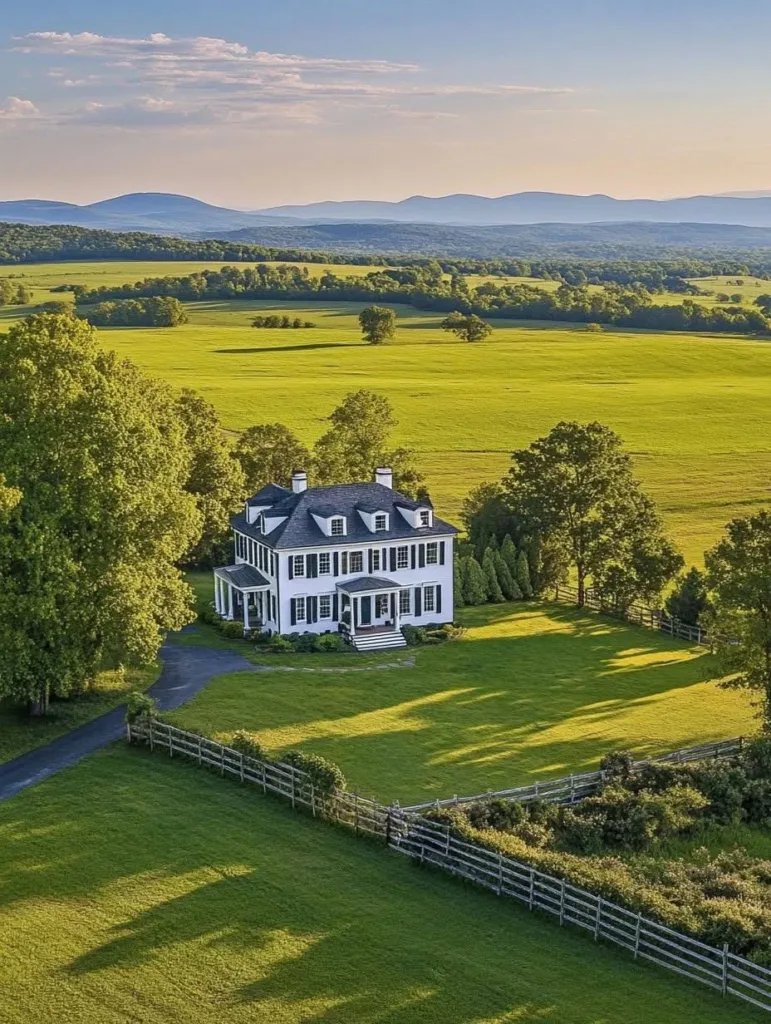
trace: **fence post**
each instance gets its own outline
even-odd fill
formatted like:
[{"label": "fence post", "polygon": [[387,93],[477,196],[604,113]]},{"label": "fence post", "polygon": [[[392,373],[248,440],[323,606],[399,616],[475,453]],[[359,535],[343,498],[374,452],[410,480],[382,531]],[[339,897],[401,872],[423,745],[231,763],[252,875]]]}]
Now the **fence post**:
[{"label": "fence post", "polygon": [[167,727],[167,735],[169,754],[170,758],[173,758],[173,744],[171,732],[170,728]]},{"label": "fence post", "polygon": [[561,881],[560,894],[560,906],[559,921],[561,927],[564,923],[565,899],[565,894],[566,882],[564,876]]},{"label": "fence post", "polygon": [[498,880],[497,895],[500,896],[502,895],[503,885],[503,855],[499,850],[498,857]]},{"label": "fence post", "polygon": [[311,782],[310,786],[311,792],[311,799],[312,813],[313,817],[316,817],[315,791],[315,785]]},{"label": "fence post", "polygon": [[265,762],[261,761],[262,779],[263,791],[265,795],[267,792],[267,766]]},{"label": "fence post", "polygon": [[221,746],[221,776],[224,776],[225,772],[225,747],[223,743]]},{"label": "fence post", "polygon": [[598,897],[594,934],[594,940],[597,941],[600,933],[601,918],[603,899]]},{"label": "fence post", "polygon": [[530,883],[528,905],[530,910],[532,910],[534,906],[535,884],[535,869],[531,867],[530,870]]},{"label": "fence post", "polygon": [[291,769],[291,802],[293,809],[296,807],[296,780],[295,769],[293,766]]},{"label": "fence post", "polygon": [[355,833],[358,837],[359,831],[358,803],[358,795],[354,792],[354,827]]},{"label": "fence post", "polygon": [[726,995],[728,988],[728,973],[729,959],[728,961],[729,947],[727,943],[723,947],[722,970],[722,980],[721,989],[722,995]]},{"label": "fence post", "polygon": [[390,848],[391,840],[391,809],[389,806],[386,810],[385,837],[386,846]]},{"label": "fence post", "polygon": [[202,764],[202,738],[199,733],[198,740],[198,763],[200,767]]},{"label": "fence post", "polygon": [[245,760],[243,751],[241,752],[240,763],[240,780],[242,784],[244,781],[244,760]]},{"label": "fence post", "polygon": [[634,952],[634,960],[638,958],[642,917],[641,912],[638,912],[635,931]]}]

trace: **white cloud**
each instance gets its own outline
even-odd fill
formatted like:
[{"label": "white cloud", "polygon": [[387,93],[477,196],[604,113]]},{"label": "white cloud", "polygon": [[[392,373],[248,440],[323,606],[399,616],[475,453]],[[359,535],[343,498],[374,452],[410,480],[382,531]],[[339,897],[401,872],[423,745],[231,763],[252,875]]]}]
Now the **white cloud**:
[{"label": "white cloud", "polygon": [[2,103],[0,103],[0,120],[5,121],[17,121],[39,117],[40,112],[37,106],[30,100],[14,96],[10,96]]}]

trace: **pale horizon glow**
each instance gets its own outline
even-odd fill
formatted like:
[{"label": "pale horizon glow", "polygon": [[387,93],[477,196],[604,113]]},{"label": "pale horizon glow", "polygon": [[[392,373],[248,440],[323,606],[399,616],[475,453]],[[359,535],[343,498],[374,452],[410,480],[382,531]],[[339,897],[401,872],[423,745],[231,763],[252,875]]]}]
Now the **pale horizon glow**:
[{"label": "pale horizon glow", "polygon": [[238,0],[214,15],[173,0],[159,4],[138,0],[130,10],[114,10],[93,0],[73,0],[64,15],[56,0],[40,0],[32,15],[18,7],[4,17],[0,48],[0,199],[43,199],[87,204],[130,192],[165,192],[189,195],[215,205],[248,210],[329,200],[388,200],[461,193],[496,196],[526,191],[659,199],[697,195],[771,190],[771,141],[764,129],[770,97],[765,40],[771,27],[771,7],[762,0],[736,0],[729,11],[715,0],[632,3],[622,12],[612,0],[552,0],[534,9],[511,0],[484,0],[472,10],[455,0],[394,0],[385,10],[363,10],[358,0],[329,0],[322,12],[313,0],[285,0],[274,10],[257,11]]}]

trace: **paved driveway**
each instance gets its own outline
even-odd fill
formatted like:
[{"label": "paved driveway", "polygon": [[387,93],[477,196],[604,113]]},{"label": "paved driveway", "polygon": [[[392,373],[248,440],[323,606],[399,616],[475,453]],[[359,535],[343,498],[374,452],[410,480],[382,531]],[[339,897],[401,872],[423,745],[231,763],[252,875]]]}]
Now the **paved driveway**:
[{"label": "paved driveway", "polygon": [[[73,764],[87,755],[121,737],[125,730],[123,705],[97,718],[45,745],[34,749],[0,766],[0,800],[5,799],[63,769]],[[167,644],[160,650],[163,666],[159,679],[148,691],[158,702],[159,709],[165,711],[175,709],[196,694],[215,676],[238,671],[254,671],[254,666],[241,655],[226,651],[190,646]]]}]

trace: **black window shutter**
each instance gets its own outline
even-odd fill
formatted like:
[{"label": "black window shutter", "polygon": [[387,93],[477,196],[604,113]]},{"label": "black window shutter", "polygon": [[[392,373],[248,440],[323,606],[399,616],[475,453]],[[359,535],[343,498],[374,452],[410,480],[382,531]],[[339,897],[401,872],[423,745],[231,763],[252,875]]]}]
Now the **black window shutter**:
[{"label": "black window shutter", "polygon": [[425,567],[425,544],[418,544],[418,553],[419,567],[421,568]]},{"label": "black window shutter", "polygon": [[332,619],[337,622],[339,618],[339,601],[338,594],[334,593],[332,600]]},{"label": "black window shutter", "polygon": [[441,613],[442,609],[442,597],[441,592],[442,590],[441,585],[437,585],[435,589],[435,599],[436,609],[437,613]]},{"label": "black window shutter", "polygon": [[421,617],[421,599],[422,593],[421,588],[415,588],[414,594],[415,602],[414,600],[415,608],[414,613],[416,617]]},{"label": "black window shutter", "polygon": [[292,626],[296,625],[296,599],[292,598],[290,601],[290,623]]},{"label": "black window shutter", "polygon": [[411,547],[411,568],[414,570],[416,567],[416,545],[412,544]]},{"label": "black window shutter", "polygon": [[396,548],[391,546],[390,551],[390,571],[396,571]]},{"label": "black window shutter", "polygon": [[445,542],[441,541],[439,544],[439,564],[444,565],[445,563]]},{"label": "black window shutter", "polygon": [[335,551],[333,554],[333,574],[335,577],[339,575],[339,553]]},{"label": "black window shutter", "polygon": [[318,554],[307,554],[307,574],[309,578],[316,578],[318,575]]},{"label": "black window shutter", "polygon": [[289,555],[288,558],[288,577],[290,580],[294,578],[293,556]]},{"label": "black window shutter", "polygon": [[368,550],[368,572],[371,574],[373,571],[373,551],[370,547]]},{"label": "black window shutter", "polygon": [[348,552],[342,552],[341,561],[341,569],[342,575],[348,575]]}]

